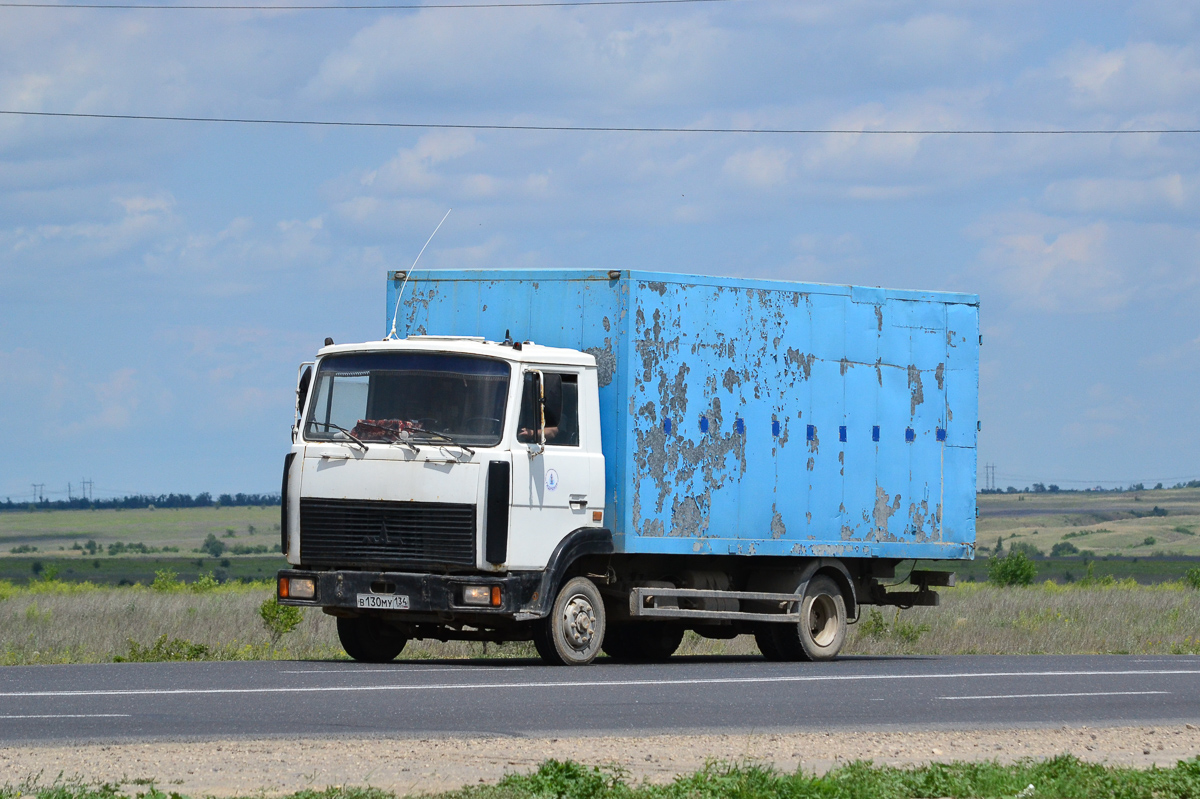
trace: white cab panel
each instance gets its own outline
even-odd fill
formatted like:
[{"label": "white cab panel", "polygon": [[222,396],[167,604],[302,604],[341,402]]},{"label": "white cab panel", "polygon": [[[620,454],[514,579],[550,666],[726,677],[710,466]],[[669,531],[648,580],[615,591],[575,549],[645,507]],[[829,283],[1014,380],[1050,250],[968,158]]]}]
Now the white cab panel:
[{"label": "white cab panel", "polygon": [[[509,436],[513,443],[512,478],[512,504],[507,567],[512,570],[537,570],[545,567],[556,546],[571,532],[582,527],[602,527],[602,522],[592,522],[593,510],[602,510],[604,494],[603,457],[600,453],[595,370],[548,365],[530,366],[546,372],[576,374],[578,381],[579,415],[579,444],[575,446],[557,446],[550,443],[537,455],[538,446],[516,442],[514,425]],[[518,402],[510,411],[510,419],[519,418],[519,391]]]},{"label": "white cab panel", "polygon": [[337,443],[308,443],[304,452],[303,489],[305,497],[477,504],[480,490],[480,468],[457,448],[422,447],[419,454],[397,445],[370,444],[367,453],[356,447]]},{"label": "white cab panel", "polygon": [[299,512],[302,489],[303,462],[305,446],[302,444],[293,444],[291,451],[295,456],[292,461],[288,472],[287,499],[287,550],[284,554],[290,565],[296,565],[300,564],[299,555],[299,539],[300,523]]}]

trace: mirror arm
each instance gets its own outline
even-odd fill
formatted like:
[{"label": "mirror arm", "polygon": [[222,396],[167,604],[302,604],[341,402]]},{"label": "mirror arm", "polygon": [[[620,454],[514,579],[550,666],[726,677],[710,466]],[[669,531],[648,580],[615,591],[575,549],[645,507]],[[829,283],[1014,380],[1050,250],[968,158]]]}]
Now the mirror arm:
[{"label": "mirror arm", "polygon": [[536,389],[536,408],[534,422],[537,428],[537,440],[529,448],[529,457],[533,459],[545,452],[545,427],[544,404],[544,391],[543,376],[540,370],[531,370],[527,373],[535,375]]}]

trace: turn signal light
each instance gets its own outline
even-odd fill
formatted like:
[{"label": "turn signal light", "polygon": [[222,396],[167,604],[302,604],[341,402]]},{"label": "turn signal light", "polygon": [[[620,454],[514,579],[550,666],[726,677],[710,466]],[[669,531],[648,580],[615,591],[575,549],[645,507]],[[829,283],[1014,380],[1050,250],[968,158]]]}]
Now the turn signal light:
[{"label": "turn signal light", "polygon": [[312,599],[315,595],[315,580],[307,578],[280,578],[278,586],[278,596],[281,598]]}]

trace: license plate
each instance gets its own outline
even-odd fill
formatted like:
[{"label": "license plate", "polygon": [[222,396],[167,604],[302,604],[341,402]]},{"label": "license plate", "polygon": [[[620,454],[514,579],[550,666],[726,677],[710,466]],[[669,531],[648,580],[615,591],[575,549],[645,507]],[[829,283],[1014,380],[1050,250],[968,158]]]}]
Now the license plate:
[{"label": "license plate", "polygon": [[376,609],[409,610],[409,597],[405,595],[387,595],[365,594],[359,593],[357,597],[357,607],[364,609]]}]

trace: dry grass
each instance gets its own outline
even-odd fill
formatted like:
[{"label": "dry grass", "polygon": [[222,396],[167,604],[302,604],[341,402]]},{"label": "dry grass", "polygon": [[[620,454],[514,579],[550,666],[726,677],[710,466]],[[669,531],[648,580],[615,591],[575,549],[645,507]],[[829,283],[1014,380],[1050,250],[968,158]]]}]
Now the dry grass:
[{"label": "dry grass", "polygon": [[[1146,587],[1129,584],[1088,588],[1047,584],[1024,588],[966,585],[943,591],[943,606],[902,611],[883,609],[873,624],[868,615],[850,630],[846,654],[1200,654],[1200,592],[1173,584]],[[227,585],[207,593],[159,592],[142,588],[111,588],[61,583],[20,588],[0,583],[0,665],[82,662],[107,662],[128,652],[130,638],[145,647],[162,635],[208,646],[214,657],[233,659],[344,659],[333,618],[309,609],[299,627],[274,646],[258,615],[259,605],[273,594],[271,585]],[[529,643],[493,644],[412,642],[401,656],[405,659],[496,657],[535,657]],[[749,635],[722,642],[687,635],[679,655],[755,655],[758,651]]]},{"label": "dry grass", "polygon": [[[335,619],[318,611],[305,610],[302,623],[274,647],[258,613],[260,604],[274,595],[273,584],[228,584],[203,594],[186,591],[161,592],[141,587],[105,587],[57,582],[20,588],[0,582],[0,665],[109,662],[128,653],[130,640],[147,647],[162,635],[204,645],[219,659],[346,659],[337,639]],[[461,642],[411,642],[404,652],[404,658],[535,657],[531,644],[517,643],[502,645]]]},{"label": "dry grass", "polygon": [[985,585],[967,585],[943,591],[943,605],[936,608],[916,608],[901,612],[901,621],[913,628],[929,627],[914,641],[907,641],[894,630],[895,610],[882,612],[888,631],[868,636],[862,626],[857,626],[846,651],[858,654],[1090,654],[1113,653],[1148,654],[1195,654],[1200,651],[1200,592],[1174,584],[1141,587],[1133,584],[1088,588],[1050,584],[1021,588],[1001,588]]},{"label": "dry grass", "polygon": [[[851,627],[844,653],[855,655],[1065,654],[1200,654],[1200,592],[1174,584],[1141,587],[1131,583],[1089,589],[1050,583],[1019,589],[970,584],[943,590],[941,607],[902,610],[897,617],[895,608],[875,608],[883,625],[870,623],[871,608],[865,608],[862,622]],[[758,654],[752,638],[745,636],[725,642],[707,641],[689,634],[679,654]]]}]

